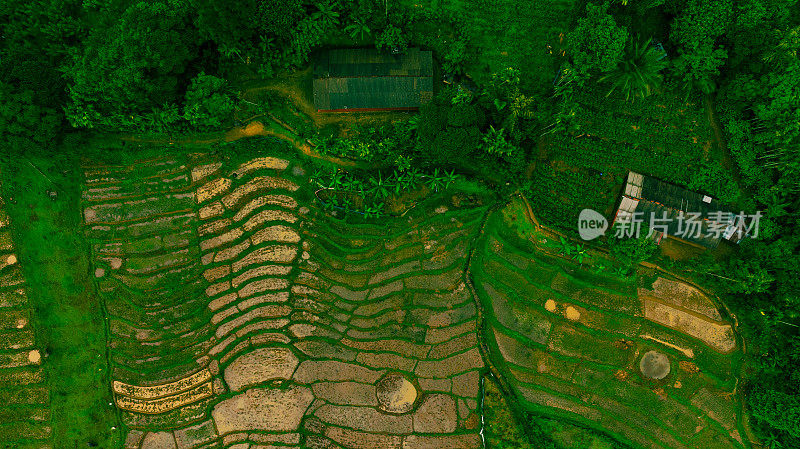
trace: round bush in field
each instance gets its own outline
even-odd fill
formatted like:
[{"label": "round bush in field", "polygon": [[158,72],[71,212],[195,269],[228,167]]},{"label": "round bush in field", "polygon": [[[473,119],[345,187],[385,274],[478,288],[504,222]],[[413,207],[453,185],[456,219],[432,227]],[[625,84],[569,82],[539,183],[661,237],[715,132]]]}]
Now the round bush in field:
[{"label": "round bush in field", "polygon": [[642,358],[640,362],[640,370],[645,377],[658,380],[665,378],[670,373],[670,360],[663,354],[656,351],[648,351]]},{"label": "round bush in field", "polygon": [[412,410],[418,395],[416,388],[411,382],[402,375],[397,373],[391,373],[379,380],[377,384],[377,396],[379,407],[383,411],[391,413],[405,413]]}]

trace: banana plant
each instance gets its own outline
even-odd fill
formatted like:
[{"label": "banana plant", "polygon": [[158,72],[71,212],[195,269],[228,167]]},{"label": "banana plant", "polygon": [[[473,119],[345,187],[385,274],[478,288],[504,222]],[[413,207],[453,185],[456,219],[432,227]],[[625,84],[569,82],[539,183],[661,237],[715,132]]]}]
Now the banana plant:
[{"label": "banana plant", "polygon": [[444,179],[445,185],[445,189],[449,188],[452,183],[453,183],[459,179],[459,175],[455,174],[455,173],[454,169],[449,172],[445,172]]},{"label": "banana plant", "polygon": [[364,218],[380,218],[382,215],[382,211],[384,204],[382,203],[374,203],[365,207],[364,214]]},{"label": "banana plant", "polygon": [[323,170],[319,168],[316,168],[312,173],[311,177],[311,181],[321,185],[320,180],[324,178],[325,174]]},{"label": "banana plant", "polygon": [[445,183],[447,178],[441,174],[439,168],[435,168],[432,174],[428,175],[428,179],[426,182],[429,188],[435,192],[438,192],[441,188],[445,186]]},{"label": "banana plant", "polygon": [[416,186],[419,181],[420,175],[418,169],[412,169],[402,173],[400,179],[397,181],[402,184],[403,190],[412,190]]},{"label": "banana plant", "polygon": [[619,277],[626,277],[628,276],[629,268],[622,266],[616,266],[613,271],[613,274]]},{"label": "banana plant", "polygon": [[585,246],[580,244],[576,244],[571,259],[577,261],[581,266],[583,263],[583,261],[589,257],[588,251]]},{"label": "banana plant", "polygon": [[349,212],[353,210],[353,204],[352,202],[348,197],[344,197],[340,202],[340,207],[341,207],[347,212]]},{"label": "banana plant", "polygon": [[368,192],[382,198],[387,198],[391,193],[391,188],[393,187],[388,180],[384,180],[380,172],[376,176],[372,176],[369,180],[371,186]]},{"label": "banana plant", "polygon": [[343,173],[337,170],[334,170],[328,184],[328,188],[333,189],[341,189],[343,181]]},{"label": "banana plant", "polygon": [[565,238],[563,236],[559,236],[560,251],[559,252],[564,255],[567,256],[571,257],[573,253],[574,249],[574,248],[570,242]]},{"label": "banana plant", "polygon": [[394,193],[399,195],[403,189],[403,184],[401,181],[403,175],[399,170],[395,169],[391,177],[387,179],[394,187]]},{"label": "banana plant", "polygon": [[597,261],[594,266],[593,273],[595,274],[599,274],[603,272],[608,271],[609,267],[605,262],[601,261]]}]

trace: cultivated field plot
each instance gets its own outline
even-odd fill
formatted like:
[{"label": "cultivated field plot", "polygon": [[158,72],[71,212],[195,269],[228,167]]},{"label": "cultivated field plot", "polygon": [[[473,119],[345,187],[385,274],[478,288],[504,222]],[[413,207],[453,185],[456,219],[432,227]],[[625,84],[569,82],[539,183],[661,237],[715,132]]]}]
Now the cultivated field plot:
[{"label": "cultivated field plot", "polygon": [[712,129],[700,105],[681,101],[671,94],[664,94],[630,103],[617,98],[594,98],[579,94],[574,122],[577,130],[552,138],[546,148],[548,160],[539,162],[531,176],[530,197],[536,206],[537,215],[548,224],[573,232],[580,210],[590,208],[611,216],[628,170],[647,173],[657,178],[686,186],[704,161],[716,156],[712,144]]},{"label": "cultivated field plot", "polygon": [[495,362],[526,410],[551,416],[560,416],[610,434],[636,448],[744,448],[737,418],[739,408],[736,375],[740,354],[730,324],[724,321],[708,297],[686,284],[664,278],[652,280],[622,279],[600,274],[594,275],[565,260],[536,251],[532,243],[521,239],[499,212],[491,215],[471,268],[478,295],[487,313],[486,337]]},{"label": "cultivated field plot", "polygon": [[[187,377],[206,365],[201,358],[207,354],[213,329],[204,293],[205,286],[201,273],[194,186],[189,160],[163,158],[143,161],[129,166],[88,166],[84,169],[86,188],[83,194],[85,230],[92,249],[93,268],[99,292],[104,301],[109,325],[109,349],[114,391],[119,407],[130,412],[163,413],[209,397],[212,391],[208,382],[186,381]],[[163,423],[190,419],[201,413],[201,403],[172,413]],[[161,384],[172,383],[158,390],[132,387]],[[142,419],[126,414],[129,423]]]},{"label": "cultivated field plot", "polygon": [[577,100],[580,105],[574,120],[579,129],[554,141],[549,150],[571,165],[612,172],[624,176],[629,170],[644,173],[668,181],[686,185],[689,181],[690,174],[695,173],[701,161],[708,158],[712,140],[712,129],[700,105],[682,101],[673,94],[665,93],[632,103],[616,97],[604,98],[593,98],[587,95],[578,96]]},{"label": "cultivated field plot", "polygon": [[26,283],[16,255],[11,233],[10,220],[3,207],[5,201],[0,197],[0,423],[0,447],[29,448],[52,448],[49,403],[49,391],[42,365],[44,357],[37,345],[32,307],[27,295]]},{"label": "cultivated field plot", "polygon": [[469,67],[466,72],[475,77],[486,77],[510,67],[521,70],[523,86],[533,90],[550,90],[556,71],[555,61],[559,46],[560,34],[568,32],[571,27],[578,2],[574,0],[558,0],[543,2],[530,1],[518,2],[507,0],[428,0],[424,1],[408,1],[409,4],[427,4],[429,8],[450,11],[462,18],[473,47],[468,50],[478,58],[473,71]]},{"label": "cultivated field plot", "polygon": [[452,202],[415,208],[407,217],[383,220],[380,224],[350,225],[329,216],[305,199],[312,197],[304,168],[271,147],[278,145],[264,140],[264,154],[236,162],[203,155],[148,160],[125,166],[87,166],[84,205],[85,228],[92,244],[95,275],[109,318],[113,389],[117,407],[122,410],[129,448],[269,447],[340,448],[481,448],[478,411],[481,358],[478,347],[477,308],[464,280],[468,248],[476,237],[486,207],[457,208]]}]

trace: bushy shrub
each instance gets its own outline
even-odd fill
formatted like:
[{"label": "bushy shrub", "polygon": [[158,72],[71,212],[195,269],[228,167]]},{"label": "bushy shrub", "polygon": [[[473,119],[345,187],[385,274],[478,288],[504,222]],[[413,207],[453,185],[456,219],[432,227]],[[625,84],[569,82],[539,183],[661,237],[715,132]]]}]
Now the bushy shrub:
[{"label": "bushy shrub", "polygon": [[608,239],[608,243],[611,255],[625,268],[629,271],[634,270],[637,265],[653,256],[657,248],[656,244],[648,234],[648,230],[644,225],[639,235],[632,237],[622,237],[618,227],[615,227]]},{"label": "bushy shrub", "polygon": [[197,129],[220,129],[224,123],[229,121],[235,109],[235,103],[232,95],[227,88],[225,80],[202,72],[194,78],[186,94],[183,116],[191,126]]}]

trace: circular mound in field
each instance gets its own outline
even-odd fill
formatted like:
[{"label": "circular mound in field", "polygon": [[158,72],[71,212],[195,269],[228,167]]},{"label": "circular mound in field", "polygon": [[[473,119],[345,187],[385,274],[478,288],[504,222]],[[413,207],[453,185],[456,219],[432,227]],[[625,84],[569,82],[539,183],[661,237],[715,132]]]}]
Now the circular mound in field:
[{"label": "circular mound in field", "polygon": [[41,355],[39,351],[37,350],[32,350],[28,353],[27,357],[30,363],[37,364],[39,363],[41,359]]},{"label": "circular mound in field", "polygon": [[390,373],[377,382],[377,397],[380,410],[390,413],[405,413],[411,411],[418,396],[416,388],[406,377],[401,374],[395,373]]},{"label": "circular mound in field", "polygon": [[568,306],[565,311],[565,317],[571,321],[575,321],[579,320],[581,315],[579,311],[575,308],[571,306]]},{"label": "circular mound in field", "polygon": [[640,370],[645,377],[658,380],[665,378],[670,373],[670,360],[663,354],[656,351],[650,351],[645,353],[640,362]]}]

